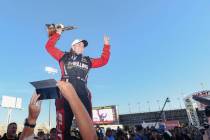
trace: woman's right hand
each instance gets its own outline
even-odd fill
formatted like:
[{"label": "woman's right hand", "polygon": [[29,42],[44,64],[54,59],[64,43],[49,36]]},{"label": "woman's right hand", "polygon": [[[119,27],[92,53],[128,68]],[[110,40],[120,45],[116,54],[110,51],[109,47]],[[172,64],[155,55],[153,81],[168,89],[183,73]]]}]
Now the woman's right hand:
[{"label": "woman's right hand", "polygon": [[57,24],[55,28],[56,28],[56,33],[60,34],[60,36],[63,31],[64,25],[62,24]]}]

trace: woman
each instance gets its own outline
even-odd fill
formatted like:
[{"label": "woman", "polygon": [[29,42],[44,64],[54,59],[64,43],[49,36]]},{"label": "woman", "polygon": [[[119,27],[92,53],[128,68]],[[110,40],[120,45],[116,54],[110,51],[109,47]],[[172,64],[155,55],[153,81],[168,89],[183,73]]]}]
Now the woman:
[{"label": "woman", "polygon": [[[49,39],[46,44],[46,48],[50,55],[58,61],[59,63],[62,75],[62,79],[71,83],[75,89],[80,99],[87,110],[90,116],[92,117],[92,113],[91,96],[89,91],[87,87],[87,81],[88,73],[91,68],[96,68],[101,67],[107,64],[110,56],[110,48],[109,39],[106,35],[104,38],[104,46],[102,54],[100,58],[91,58],[87,56],[83,56],[84,49],[88,46],[88,42],[85,40],[80,39],[76,39],[72,42],[71,47],[69,52],[63,52],[54,46],[60,37],[63,30],[62,27],[64,25],[60,25],[60,28],[56,28],[56,33],[55,30],[55,25],[49,25],[48,28]],[[68,139],[70,135],[69,131],[71,127],[73,118],[73,114],[71,109],[69,106],[68,102],[63,98],[59,99],[56,99],[57,130],[57,138],[59,139],[58,137],[62,137],[62,139]]]}]

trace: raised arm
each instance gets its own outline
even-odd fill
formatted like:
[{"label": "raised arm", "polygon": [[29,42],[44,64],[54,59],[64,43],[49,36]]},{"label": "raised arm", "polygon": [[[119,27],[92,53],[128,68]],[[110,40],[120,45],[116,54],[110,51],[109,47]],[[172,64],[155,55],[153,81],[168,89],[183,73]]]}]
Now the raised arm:
[{"label": "raised arm", "polygon": [[25,125],[23,129],[22,133],[20,137],[20,140],[33,140],[34,134],[34,128],[36,124],[36,122],[40,113],[41,107],[41,103],[42,102],[38,101],[38,98],[41,96],[39,95],[35,93],[34,93],[29,104],[29,112],[27,120],[27,124],[32,125],[34,125],[34,127],[30,127]]},{"label": "raised arm", "polygon": [[109,37],[105,36],[104,37],[104,46],[103,51],[101,55],[101,57],[97,58],[93,58],[91,59],[92,67],[92,68],[96,68],[101,67],[107,64],[109,60],[110,56],[110,48]]},{"label": "raised arm", "polygon": [[58,61],[63,57],[64,53],[62,51],[55,47],[55,45],[57,41],[60,37],[60,34],[62,33],[58,33],[58,32],[54,34],[49,38],[49,40],[47,42],[45,48],[46,46],[46,49],[50,55]]},{"label": "raised arm", "polygon": [[84,140],[96,140],[97,138],[96,131],[93,125],[93,123],[87,111],[83,105],[76,92],[73,87],[69,82],[59,81],[58,81],[57,85],[59,88],[61,92],[61,93],[68,102],[72,110],[79,128],[81,135]]}]

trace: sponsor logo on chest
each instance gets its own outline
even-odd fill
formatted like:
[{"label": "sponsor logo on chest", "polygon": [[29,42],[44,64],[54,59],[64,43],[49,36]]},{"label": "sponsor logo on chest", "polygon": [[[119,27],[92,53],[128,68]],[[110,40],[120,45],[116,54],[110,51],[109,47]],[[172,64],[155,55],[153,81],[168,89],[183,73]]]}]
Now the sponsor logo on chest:
[{"label": "sponsor logo on chest", "polygon": [[76,61],[72,62],[68,62],[67,67],[67,68],[78,67],[84,69],[88,69],[89,68],[87,64]]}]

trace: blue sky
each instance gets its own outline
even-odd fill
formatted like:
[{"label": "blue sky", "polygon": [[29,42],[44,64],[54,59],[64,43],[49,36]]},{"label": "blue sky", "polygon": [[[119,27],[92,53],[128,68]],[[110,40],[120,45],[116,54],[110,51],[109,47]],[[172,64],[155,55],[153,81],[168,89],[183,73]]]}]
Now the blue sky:
[{"label": "blue sky", "polygon": [[[210,2],[206,0],[201,1],[191,0],[177,0],[173,1],[165,0],[137,0],[127,1],[112,0],[100,1],[96,0],[88,1],[83,1],[79,0],[75,1],[63,1],[45,0],[29,1],[2,0],[0,5],[0,20],[1,38],[0,45],[1,49],[0,54],[0,59],[1,67],[0,72],[1,76],[0,83],[0,96],[5,95],[23,97],[23,111],[13,111],[12,119],[21,122],[27,115],[27,105],[34,88],[27,82],[50,78],[52,77],[43,71],[45,66],[51,66],[59,69],[57,62],[48,55],[44,47],[47,40],[47,33],[44,25],[47,23],[62,23],[66,25],[77,25],[80,29],[69,32],[65,32],[62,36],[57,45],[62,50],[68,50],[73,39],[76,38],[84,38],[89,41],[89,45],[85,51],[85,54],[93,57],[99,56],[102,50],[103,44],[103,35],[106,34],[111,38],[111,57],[108,65],[99,69],[94,69],[90,72],[88,85],[93,95],[93,105],[97,106],[114,104],[119,105],[119,109],[120,113],[128,113],[128,105],[130,102],[131,108],[131,112],[138,112],[138,102],[140,102],[140,111],[148,111],[147,101],[149,101],[151,110],[157,110],[157,99],[162,103],[166,97],[170,97],[172,101],[166,109],[179,108],[179,102],[176,98],[181,98],[185,95],[197,91],[202,90],[200,83],[204,83],[204,88],[209,90],[210,82],[210,67],[209,63],[210,57],[210,10],[209,8]],[[43,106],[39,121],[43,122],[47,120],[48,102],[46,101]],[[0,108],[0,122],[5,122],[7,113],[6,109]],[[59,74],[53,77],[59,80]]]}]

